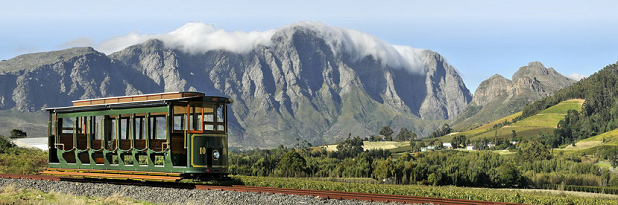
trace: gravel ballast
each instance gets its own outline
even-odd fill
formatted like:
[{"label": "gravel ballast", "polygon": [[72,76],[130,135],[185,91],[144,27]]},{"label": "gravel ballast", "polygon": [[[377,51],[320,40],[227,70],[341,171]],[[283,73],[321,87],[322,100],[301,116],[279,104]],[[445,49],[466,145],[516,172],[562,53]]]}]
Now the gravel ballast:
[{"label": "gravel ballast", "polygon": [[322,199],[318,197],[293,195],[271,194],[264,194],[246,192],[211,190],[185,189],[158,187],[154,187],[123,185],[96,183],[87,183],[60,181],[30,180],[28,179],[10,179],[0,178],[0,186],[4,187],[12,185],[17,188],[31,188],[46,192],[52,191],[72,195],[94,197],[108,197],[113,195],[125,198],[129,198],[161,204],[237,204],[241,205],[256,204],[264,205],[269,204],[340,204],[344,205],[351,204],[385,204],[385,203],[351,200]]}]

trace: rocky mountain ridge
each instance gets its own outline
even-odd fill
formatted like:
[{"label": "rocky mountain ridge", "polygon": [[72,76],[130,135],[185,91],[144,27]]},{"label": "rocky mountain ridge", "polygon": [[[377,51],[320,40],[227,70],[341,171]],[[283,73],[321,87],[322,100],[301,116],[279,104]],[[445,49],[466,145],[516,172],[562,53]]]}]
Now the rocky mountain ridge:
[{"label": "rocky mountain ridge", "polygon": [[[299,139],[318,144],[334,142],[349,134],[364,136],[374,134],[381,126],[390,126],[397,130],[402,127],[412,128],[420,134],[430,133],[441,120],[453,118],[462,112],[472,97],[456,70],[441,56],[433,51],[408,48],[408,55],[413,55],[416,62],[409,63],[406,59],[386,58],[377,54],[365,55],[351,48],[360,46],[327,38],[330,34],[313,26],[300,24],[285,27],[274,33],[269,45],[259,45],[247,53],[232,52],[220,49],[199,53],[186,52],[181,48],[169,46],[164,41],[153,39],[108,55],[89,48],[76,48],[59,51],[23,55],[0,63],[0,109],[31,112],[50,107],[70,105],[71,100],[147,93],[181,91],[199,91],[214,95],[228,96],[234,100],[230,114],[230,141],[233,146],[249,146],[272,147],[279,144],[290,145]],[[405,62],[418,66],[414,69],[406,69]],[[393,59],[401,61],[392,65]]]},{"label": "rocky mountain ridge", "polygon": [[522,110],[525,105],[548,96],[561,89],[572,85],[575,81],[559,73],[553,68],[547,68],[540,62],[531,62],[526,66],[520,67],[518,71],[514,73],[511,80],[497,74],[482,82],[477,89],[471,102],[461,115],[455,119],[453,123],[455,128],[464,130],[473,127],[502,118]]}]

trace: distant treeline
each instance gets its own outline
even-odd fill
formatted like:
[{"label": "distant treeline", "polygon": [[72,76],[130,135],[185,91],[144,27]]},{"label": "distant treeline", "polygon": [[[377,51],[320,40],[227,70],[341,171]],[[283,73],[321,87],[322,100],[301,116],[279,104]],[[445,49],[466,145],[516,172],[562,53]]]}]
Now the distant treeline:
[{"label": "distant treeline", "polygon": [[[589,162],[583,162],[579,156],[554,156],[551,152],[551,147],[536,141],[520,142],[518,154],[502,155],[489,151],[479,151],[469,152],[452,150],[406,153],[395,157],[388,150],[362,150],[362,140],[356,137],[344,140],[337,147],[338,151],[328,151],[323,148],[314,148],[306,147],[286,148],[282,146],[276,149],[268,150],[256,150],[240,153],[230,153],[230,171],[234,174],[254,176],[280,176],[287,177],[372,178],[381,183],[467,186],[480,187],[495,187],[540,188],[547,184],[560,184],[586,186],[618,186],[618,175],[614,174],[607,168],[601,168]],[[617,150],[607,150],[608,156]],[[608,157],[605,155],[598,158]]]}]

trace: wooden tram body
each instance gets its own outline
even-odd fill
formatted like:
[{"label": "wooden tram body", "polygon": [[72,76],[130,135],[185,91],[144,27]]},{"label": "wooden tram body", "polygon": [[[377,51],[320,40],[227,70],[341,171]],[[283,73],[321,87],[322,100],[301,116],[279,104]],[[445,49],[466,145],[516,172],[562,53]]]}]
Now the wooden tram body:
[{"label": "wooden tram body", "polygon": [[196,92],[175,92],[73,101],[73,106],[46,109],[49,113],[49,167],[47,172],[71,170],[73,174],[94,171],[106,173],[118,173],[142,175],[160,175],[175,176],[178,180],[183,178],[204,179],[214,179],[226,177],[228,172],[228,148],[227,105],[233,102],[226,97],[209,96]]}]

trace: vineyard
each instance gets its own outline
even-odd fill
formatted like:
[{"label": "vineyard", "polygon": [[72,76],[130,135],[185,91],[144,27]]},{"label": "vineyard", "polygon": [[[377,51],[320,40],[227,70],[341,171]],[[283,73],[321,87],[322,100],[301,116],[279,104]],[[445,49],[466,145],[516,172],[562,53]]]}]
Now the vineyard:
[{"label": "vineyard", "polygon": [[274,187],[281,188],[308,189],[353,192],[366,193],[387,194],[443,198],[460,199],[477,200],[499,202],[534,204],[618,204],[616,197],[593,197],[573,196],[566,193],[554,194],[543,192],[518,191],[497,189],[456,187],[452,186],[438,186],[404,185],[372,184],[349,183],[322,181],[316,181],[298,178],[257,177],[245,176],[234,176],[235,179],[242,181],[245,185],[252,186]]},{"label": "vineyard", "polygon": [[542,186],[545,189],[561,190],[566,191],[574,191],[583,192],[594,193],[611,194],[618,195],[618,187],[608,187],[588,186],[567,185],[546,184]]}]

